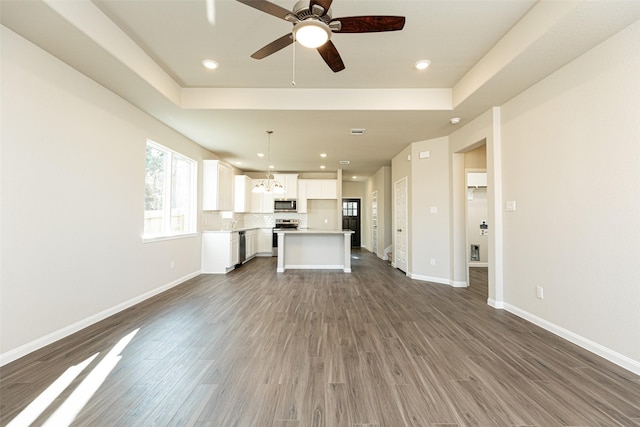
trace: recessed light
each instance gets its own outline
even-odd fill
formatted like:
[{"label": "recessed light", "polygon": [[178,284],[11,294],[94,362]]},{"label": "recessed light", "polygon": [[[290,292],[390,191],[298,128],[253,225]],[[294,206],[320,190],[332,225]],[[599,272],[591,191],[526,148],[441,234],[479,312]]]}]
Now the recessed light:
[{"label": "recessed light", "polygon": [[270,170],[271,169],[275,169],[275,166],[273,165],[269,165]]},{"label": "recessed light", "polygon": [[353,180],[357,179],[357,176],[352,176],[352,179],[355,179]]},{"label": "recessed light", "polygon": [[321,165],[320,167],[321,169],[325,169],[326,166],[325,165]]},{"label": "recessed light", "polygon": [[350,132],[351,135],[358,136],[364,135],[366,131],[366,129],[358,128],[352,128]]},{"label": "recessed light", "polygon": [[257,153],[257,156],[262,158],[263,157],[265,156],[264,153]]},{"label": "recessed light", "polygon": [[243,163],[241,161],[237,161],[235,162],[237,165],[241,165]]},{"label": "recessed light", "polygon": [[431,62],[430,60],[418,60],[414,65],[414,67],[418,70],[424,70],[428,68],[430,66]]},{"label": "recessed light", "polygon": [[208,59],[206,59],[202,61],[202,65],[206,68],[212,70],[216,69],[220,66],[219,65],[216,61]]},{"label": "recessed light", "polygon": [[320,157],[325,158],[327,157],[327,154],[326,153],[322,153],[321,152]]},{"label": "recessed light", "polygon": [[455,118],[451,118],[450,121],[451,124],[455,125],[459,123],[460,123],[461,119],[458,117],[453,117]]}]

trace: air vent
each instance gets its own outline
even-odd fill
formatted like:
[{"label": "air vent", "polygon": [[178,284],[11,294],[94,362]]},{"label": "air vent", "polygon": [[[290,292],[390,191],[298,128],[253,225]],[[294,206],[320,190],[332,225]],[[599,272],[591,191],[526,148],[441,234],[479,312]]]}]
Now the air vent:
[{"label": "air vent", "polygon": [[348,160],[342,160],[338,162],[342,165],[349,165],[350,163],[350,161]]},{"label": "air vent", "polygon": [[353,128],[355,129],[351,129],[351,135],[359,136],[364,135],[364,134],[366,131],[366,129],[357,129]]}]

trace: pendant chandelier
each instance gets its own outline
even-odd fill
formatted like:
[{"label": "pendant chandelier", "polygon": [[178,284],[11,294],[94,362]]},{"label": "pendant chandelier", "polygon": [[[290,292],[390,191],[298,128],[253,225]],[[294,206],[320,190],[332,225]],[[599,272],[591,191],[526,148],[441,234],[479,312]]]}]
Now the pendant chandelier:
[{"label": "pendant chandelier", "polygon": [[[272,173],[267,168],[266,174],[266,178],[261,180],[253,189],[252,192],[257,193],[277,194],[281,194],[285,193],[285,189],[283,185],[275,179]],[[267,130],[266,132],[268,135],[268,144],[267,159],[269,164],[268,167],[270,167],[270,146],[272,130]]]}]

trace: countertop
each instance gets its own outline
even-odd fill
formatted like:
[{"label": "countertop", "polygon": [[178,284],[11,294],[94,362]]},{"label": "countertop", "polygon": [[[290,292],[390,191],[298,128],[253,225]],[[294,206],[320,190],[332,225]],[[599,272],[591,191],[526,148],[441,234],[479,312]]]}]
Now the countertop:
[{"label": "countertop", "polygon": [[202,233],[230,233],[243,231],[256,230],[264,229],[265,230],[272,230],[272,227],[246,227],[242,228],[236,228],[232,230],[202,230]]},{"label": "countertop", "polygon": [[341,230],[331,230],[302,228],[300,229],[281,229],[277,230],[277,233],[292,234],[350,234],[355,232],[349,229]]}]

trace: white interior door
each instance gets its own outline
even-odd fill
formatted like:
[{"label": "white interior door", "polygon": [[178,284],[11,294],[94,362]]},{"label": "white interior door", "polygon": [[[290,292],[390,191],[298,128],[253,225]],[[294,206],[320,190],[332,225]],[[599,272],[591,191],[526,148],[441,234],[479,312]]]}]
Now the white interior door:
[{"label": "white interior door", "polygon": [[394,188],[394,209],[395,213],[394,218],[394,266],[402,271],[407,272],[407,186],[407,178],[405,177],[395,183]]},{"label": "white interior door", "polygon": [[373,191],[371,198],[371,219],[372,217],[371,248],[373,254],[378,254],[378,212],[377,191]]}]

